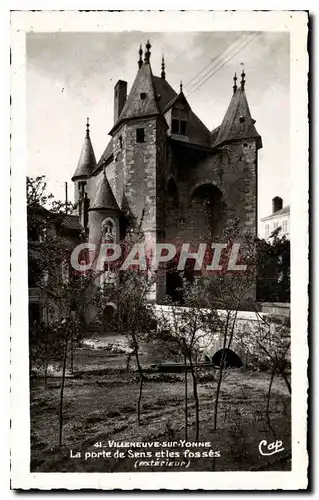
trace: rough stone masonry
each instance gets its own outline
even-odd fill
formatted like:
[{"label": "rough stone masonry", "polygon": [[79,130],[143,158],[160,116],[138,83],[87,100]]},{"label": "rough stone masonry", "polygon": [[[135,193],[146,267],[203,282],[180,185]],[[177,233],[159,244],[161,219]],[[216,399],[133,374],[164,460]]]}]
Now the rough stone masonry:
[{"label": "rough stone masonry", "polygon": [[[246,95],[246,74],[242,72],[238,86],[236,73],[230,90],[230,103],[220,126],[210,131],[193,111],[183,91],[182,85],[175,91],[168,82],[164,59],[161,65],[161,76],[154,76],[151,66],[151,45],[147,41],[144,54],[140,46],[137,73],[128,95],[126,82],[120,79],[114,88],[114,123],[109,133],[111,137],[98,163],[93,150],[88,123],[81,155],[73,177],[77,214],[90,242],[94,243],[136,241],[156,243],[167,242],[175,244],[186,242],[196,246],[202,242],[209,244],[220,239],[225,231],[237,221],[239,225],[239,235],[247,231],[253,235],[257,235],[257,178],[258,152],[262,145],[261,138],[255,127],[255,121],[251,115]],[[164,294],[173,294],[176,283],[170,278],[168,269],[156,291],[158,302]]]}]

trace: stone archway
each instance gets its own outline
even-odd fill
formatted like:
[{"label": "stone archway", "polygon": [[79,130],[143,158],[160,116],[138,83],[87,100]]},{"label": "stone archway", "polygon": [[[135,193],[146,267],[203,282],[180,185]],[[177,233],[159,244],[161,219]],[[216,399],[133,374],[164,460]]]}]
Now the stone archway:
[{"label": "stone archway", "polygon": [[224,359],[226,369],[228,367],[234,367],[238,368],[244,365],[241,359],[232,349],[227,348],[223,348],[219,350],[212,356],[211,361],[212,365],[220,366],[221,360]]}]

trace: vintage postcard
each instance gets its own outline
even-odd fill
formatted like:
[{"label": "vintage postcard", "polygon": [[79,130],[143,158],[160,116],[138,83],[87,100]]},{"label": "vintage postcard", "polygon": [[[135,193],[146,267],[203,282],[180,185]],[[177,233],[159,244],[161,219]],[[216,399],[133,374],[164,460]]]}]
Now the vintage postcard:
[{"label": "vintage postcard", "polygon": [[120,11],[16,11],[11,13],[11,152],[12,274],[11,389],[12,489],[35,489],[250,490],[298,490],[307,488],[308,456],[306,446],[307,425],[308,195],[308,55],[307,50],[308,16],[306,12],[201,11]]}]

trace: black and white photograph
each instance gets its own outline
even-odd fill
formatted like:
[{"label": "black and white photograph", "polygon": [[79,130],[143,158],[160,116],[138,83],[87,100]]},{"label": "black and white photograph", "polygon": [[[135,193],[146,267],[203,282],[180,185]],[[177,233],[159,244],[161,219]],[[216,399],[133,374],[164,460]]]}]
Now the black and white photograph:
[{"label": "black and white photograph", "polygon": [[[12,12],[12,245],[23,259],[12,253],[12,432],[13,488],[191,489],[301,489],[307,486],[306,416],[307,412],[308,203],[307,124],[307,14],[303,12],[124,12]],[[192,473],[209,473],[203,480]]]}]

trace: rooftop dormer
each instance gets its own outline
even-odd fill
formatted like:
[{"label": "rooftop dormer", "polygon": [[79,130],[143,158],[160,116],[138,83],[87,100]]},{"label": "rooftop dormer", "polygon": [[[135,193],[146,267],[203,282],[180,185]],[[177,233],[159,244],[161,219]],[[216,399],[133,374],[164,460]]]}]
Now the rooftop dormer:
[{"label": "rooftop dormer", "polygon": [[188,127],[190,112],[190,107],[183,93],[182,84],[180,86],[180,93],[175,96],[173,100],[168,103],[165,110],[165,116],[167,123],[169,127],[169,133],[171,137],[181,140],[188,140]]}]

